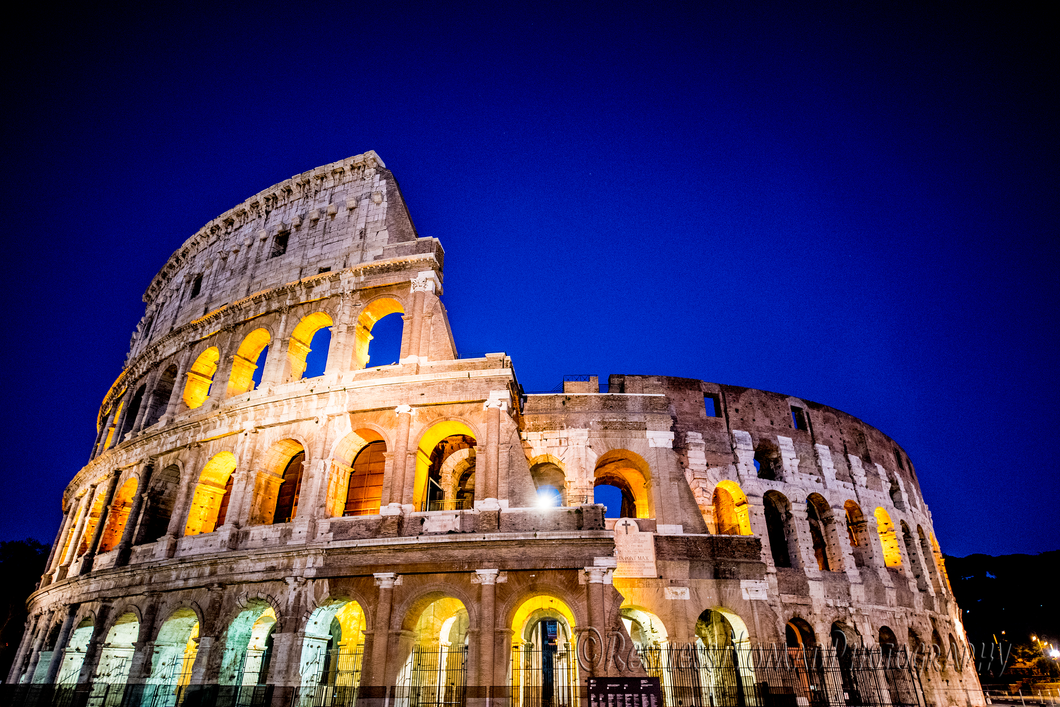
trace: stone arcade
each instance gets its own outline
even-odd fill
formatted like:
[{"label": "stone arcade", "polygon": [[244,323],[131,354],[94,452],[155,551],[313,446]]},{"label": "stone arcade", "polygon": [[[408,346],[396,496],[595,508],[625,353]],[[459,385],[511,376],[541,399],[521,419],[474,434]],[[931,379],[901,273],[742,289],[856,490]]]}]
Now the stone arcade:
[{"label": "stone arcade", "polygon": [[[237,699],[285,704],[340,704],[387,695],[433,705],[487,697],[513,705],[570,705],[588,676],[649,674],[660,677],[667,704],[765,704],[769,671],[741,657],[735,693],[706,667],[670,660],[681,648],[692,663],[707,649],[777,645],[800,661],[789,686],[772,685],[774,704],[889,704],[970,705],[983,703],[973,665],[956,660],[966,641],[912,463],[896,442],[854,417],[816,403],[763,391],[680,378],[612,375],[604,386],[591,376],[566,380],[560,392],[524,395],[505,353],[459,358],[441,299],[444,249],[437,239],[418,236],[394,178],[374,152],[369,152],[297,176],[267,189],[207,224],[173,255],[151,283],[124,368],[102,402],[93,453],[64,493],[62,523],[7,682],[67,686],[99,696],[115,686],[145,704],[175,705],[197,686],[244,686]],[[934,657],[913,699],[894,680],[880,678],[872,696],[844,668],[841,685],[818,679],[811,649],[838,643],[890,651],[925,648]],[[400,359],[393,363],[373,357],[373,328],[387,316],[401,323]],[[621,498],[621,519],[593,502],[602,485]],[[328,351],[323,373],[307,376],[307,353]],[[619,652],[635,646],[645,665]]]}]

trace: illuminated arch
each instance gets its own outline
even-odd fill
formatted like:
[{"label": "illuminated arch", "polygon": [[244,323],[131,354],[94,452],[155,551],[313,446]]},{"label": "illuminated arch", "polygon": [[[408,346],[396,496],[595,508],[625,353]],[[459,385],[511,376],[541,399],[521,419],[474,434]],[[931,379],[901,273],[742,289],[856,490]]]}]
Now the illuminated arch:
[{"label": "illuminated arch", "polygon": [[878,507],[874,514],[877,521],[877,530],[883,553],[886,567],[900,568],[902,564],[901,554],[895,528],[887,511],[883,507]]},{"label": "illuminated arch", "polygon": [[463,682],[470,625],[468,612],[463,602],[455,597],[432,593],[417,600],[406,614],[403,624],[411,632],[412,648],[399,671],[396,683],[401,688],[417,687],[420,692],[438,698],[428,700],[438,705],[459,700],[464,688]]},{"label": "illuminated arch", "polygon": [[261,358],[271,341],[271,336],[268,330],[264,328],[258,328],[244,338],[233,358],[232,369],[226,392],[227,397],[233,396],[252,391],[254,387],[254,373],[264,362]]},{"label": "illuminated arch", "polygon": [[566,477],[564,468],[561,462],[552,455],[544,454],[530,460],[530,471],[538,496],[538,505],[542,507],[557,506],[566,506],[568,503],[566,491]]},{"label": "illuminated arch", "polygon": [[386,463],[386,443],[382,440],[375,440],[365,445],[357,454],[346,477],[345,498],[342,515],[347,516],[374,515],[379,514]]},{"label": "illuminated arch", "polygon": [[297,507],[304,472],[305,452],[305,445],[296,439],[286,438],[273,443],[262,457],[261,469],[255,480],[255,505],[250,511],[249,525],[264,525],[287,522],[293,518]]},{"label": "illuminated arch", "polygon": [[[526,598],[513,614],[512,631],[511,691],[514,705],[538,704],[569,705],[577,703],[576,691],[579,680],[574,615],[569,606],[557,597],[544,593]],[[536,659],[539,665],[550,665],[552,670],[547,672],[534,668]]]},{"label": "illuminated arch", "polygon": [[182,607],[173,611],[162,624],[153,643],[154,651],[151,663],[151,674],[147,681],[149,686],[145,694],[157,695],[160,699],[164,693],[172,694],[173,688],[185,686],[190,682],[191,672],[197,653],[200,628],[199,618],[195,610],[189,607]]},{"label": "illuminated arch", "polygon": [[99,489],[93,502],[90,508],[77,553],[79,557],[83,555],[87,552],[98,529],[98,523],[103,511],[105,498],[105,493],[103,489]]},{"label": "illuminated arch", "polygon": [[326,511],[329,518],[345,516],[353,466],[359,454],[372,442],[381,442],[388,448],[385,437],[376,429],[368,428],[360,428],[346,434],[335,446],[332,451],[326,499]]},{"label": "illuminated arch", "polygon": [[226,639],[218,683],[222,685],[256,685],[265,683],[272,645],[272,634],[277,624],[277,617],[274,608],[264,600],[255,599],[249,601],[246,606],[229,625],[225,633]]},{"label": "illuminated arch", "polygon": [[121,684],[127,681],[135,644],[138,639],[140,631],[140,621],[135,613],[127,612],[119,616],[108,632],[104,645],[101,650],[93,680],[94,683]]},{"label": "illuminated arch", "polygon": [[303,694],[310,689],[334,688],[337,704],[352,704],[356,689],[359,685],[366,625],[366,615],[357,600],[337,599],[328,602],[313,611],[305,627],[300,663]]},{"label": "illuminated arch", "polygon": [[712,495],[712,501],[715,524],[715,533],[721,535],[752,535],[748,502],[746,496],[738,484],[730,480],[723,480],[718,483]]},{"label": "illuminated arch", "polygon": [[225,521],[231,492],[232,476],[236,466],[236,459],[233,453],[225,451],[217,454],[209,460],[201,472],[195,490],[185,529],[184,535],[193,535],[212,532]]},{"label": "illuminated arch", "polygon": [[355,332],[353,359],[353,370],[365,369],[370,361],[369,350],[372,337],[371,332],[376,323],[383,318],[392,314],[404,314],[403,305],[396,299],[389,297],[383,297],[374,300],[367,304],[358,317]]},{"label": "illuminated arch", "polygon": [[186,374],[187,378],[183,394],[183,400],[190,410],[200,407],[206,400],[211,390],[213,378],[216,372],[220,356],[219,348],[212,346],[200,353]]},{"label": "illuminated arch", "polygon": [[66,648],[62,655],[62,660],[56,680],[57,685],[72,685],[79,682],[79,676],[85,660],[87,649],[93,635],[93,617],[85,617],[78,623],[68,639]]},{"label": "illuminated arch", "polygon": [[649,466],[640,456],[628,450],[619,449],[610,451],[598,457],[594,471],[594,486],[609,485],[618,488],[622,493],[622,506],[621,517],[651,518],[655,516],[648,488],[651,477]]},{"label": "illuminated arch", "polygon": [[315,312],[302,318],[291,334],[287,355],[290,368],[290,380],[296,381],[302,379],[307,366],[306,358],[311,350],[311,344],[317,333],[322,329],[334,325],[331,318],[326,312]]},{"label": "illuminated arch", "polygon": [[[470,438],[473,444],[477,435],[466,423],[456,420],[444,420],[431,425],[420,438],[417,449],[415,478],[413,492],[413,506],[418,509],[425,509],[433,494],[428,494],[428,481],[435,475],[440,478],[434,481],[440,481],[441,464],[445,461],[446,454],[440,458],[436,451],[440,443],[450,438],[461,437]],[[454,500],[443,498],[439,499],[443,502]]]},{"label": "illuminated arch", "polygon": [[620,612],[621,619],[634,644],[642,649],[659,648],[668,645],[668,633],[661,619],[654,613],[642,607],[630,605],[622,608]]},{"label": "illuminated arch", "polygon": [[108,552],[116,548],[122,537],[134,500],[139,483],[137,477],[130,477],[115,494],[108,516],[107,525],[101,538],[98,550],[99,554]]}]

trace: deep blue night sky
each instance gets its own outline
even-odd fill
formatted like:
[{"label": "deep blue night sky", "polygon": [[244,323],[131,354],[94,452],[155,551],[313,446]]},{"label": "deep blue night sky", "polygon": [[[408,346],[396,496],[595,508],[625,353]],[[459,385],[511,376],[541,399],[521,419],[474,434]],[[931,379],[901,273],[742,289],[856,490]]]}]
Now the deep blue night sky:
[{"label": "deep blue night sky", "polygon": [[1055,19],[1010,7],[902,1],[754,6],[651,5],[451,6],[424,10],[381,4],[129,7],[121,10],[53,9],[9,28],[5,77],[3,208],[4,421],[10,443],[0,485],[6,499],[0,541],[31,536],[50,543],[59,527],[61,490],[88,458],[98,406],[121,367],[147,285],[172,252],[211,218],[291,175],[374,148],[397,176],[420,234],[440,238],[447,251],[444,301],[461,351],[507,351],[526,390],[551,390],[567,373],[655,373],[768,389],[824,403],[855,415],[897,439],[915,463],[942,548],[947,554],[1034,552],[1060,548],[1060,403],[1058,396],[1060,133]]}]

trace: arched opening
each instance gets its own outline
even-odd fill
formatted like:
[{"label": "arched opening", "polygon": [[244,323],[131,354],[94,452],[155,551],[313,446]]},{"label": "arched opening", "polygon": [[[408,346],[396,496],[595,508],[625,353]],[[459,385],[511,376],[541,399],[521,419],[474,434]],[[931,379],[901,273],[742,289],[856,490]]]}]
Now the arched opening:
[{"label": "arched opening", "polygon": [[925,591],[928,585],[924,569],[920,562],[919,554],[916,548],[916,542],[911,532],[908,524],[903,520],[900,524],[903,542],[905,546],[906,554],[910,561],[910,567],[912,568],[917,587],[919,591]]},{"label": "arched opening", "polygon": [[124,684],[127,680],[134,650],[134,645],[138,639],[140,625],[137,616],[130,611],[121,615],[109,631],[100,653],[95,674],[93,681],[97,683],[114,684]]},{"label": "arched opening", "polygon": [[[653,518],[654,514],[649,493],[650,470],[646,462],[636,454],[627,450],[613,450],[602,455],[597,461],[594,473],[594,502],[603,503],[607,508],[606,517]],[[617,504],[614,498],[614,493],[600,488],[609,486],[618,490],[621,501]]]},{"label": "arched opening", "polygon": [[952,595],[952,588],[948,579],[948,573],[945,566],[945,562],[940,547],[934,534],[932,532],[930,539],[935,565],[938,570],[940,577],[940,581],[947,592]]},{"label": "arched opening", "polygon": [[932,585],[936,594],[941,594],[942,590],[938,569],[932,549],[922,526],[917,525],[917,536],[924,561],[926,564],[925,570],[929,576]]},{"label": "arched opening", "polygon": [[235,454],[226,451],[217,454],[204,466],[195,489],[184,534],[193,535],[212,532],[225,523],[232,486],[232,475],[236,466]]},{"label": "arched opening", "polygon": [[729,480],[723,480],[716,485],[712,498],[715,532],[719,535],[752,535],[747,497],[737,483]]},{"label": "arched opening", "polygon": [[844,505],[848,542],[849,540],[856,567],[865,567],[871,565],[871,550],[868,526],[862,511],[857,503],[852,500],[847,500]]},{"label": "arched opening", "polygon": [[[330,328],[333,324],[331,317],[323,312],[315,312],[302,318],[291,334],[287,355],[290,369],[290,380],[295,381],[321,375],[326,368],[327,354],[330,343]],[[313,366],[310,370],[307,358],[312,350],[317,352],[312,361]]]},{"label": "arched opening", "polygon": [[183,394],[183,400],[189,409],[199,408],[207,399],[211,390],[213,378],[216,372],[220,356],[219,350],[215,345],[203,351],[196,359],[187,373],[187,378]]},{"label": "arched opening", "polygon": [[[363,660],[364,632],[366,626],[364,613],[357,601],[337,600],[315,609],[306,625],[300,663],[304,702],[315,705],[324,704],[351,705],[355,702]],[[306,692],[313,690],[313,700]]]},{"label": "arched opening", "polygon": [[101,489],[99,489],[93,502],[83,530],[79,547],[77,553],[78,557],[82,556],[87,553],[98,527],[98,523],[103,511],[105,498],[105,492]]},{"label": "arched opening", "polygon": [[431,601],[418,612],[414,607],[406,621],[416,617],[412,629],[412,649],[398,674],[397,685],[405,690],[410,705],[427,704],[463,703],[465,693],[469,620],[468,613],[462,602],[454,597],[443,597]]},{"label": "arched opening", "polygon": [[833,513],[826,500],[819,493],[809,494],[807,501],[807,517],[813,550],[818,567],[820,571],[838,571],[842,570],[841,554],[838,550],[838,545],[835,530]]},{"label": "arched opening", "polygon": [[[682,687],[674,689],[672,704],[705,704],[742,705],[748,703],[748,695],[752,696],[755,682],[754,671],[749,652],[750,640],[746,625],[738,615],[720,606],[702,611],[697,620],[694,631],[695,639],[695,653],[686,657],[694,660],[683,660],[678,656],[677,664],[690,663],[686,668],[671,676],[674,682]],[[698,689],[690,690],[689,685],[699,685]],[[739,675],[739,680],[732,680],[731,675]]]},{"label": "arched opening", "polygon": [[359,315],[356,326],[352,368],[356,370],[367,368],[371,362],[374,366],[387,365],[399,362],[401,352],[401,341],[404,323],[401,316],[404,312],[402,304],[393,298],[378,298],[369,303]]},{"label": "arched opening", "polygon": [[803,619],[794,616],[785,626],[785,640],[790,660],[795,667],[797,678],[796,689],[800,696],[812,705],[829,705],[828,687],[824,680],[823,667],[823,656],[817,649],[817,640],[812,627]]},{"label": "arched opening", "polygon": [[91,618],[86,617],[79,622],[69,638],[62,657],[62,662],[55,682],[60,685],[73,685],[78,683],[81,670],[83,666],[87,648],[93,633],[93,622]]},{"label": "arched opening", "polygon": [[[834,622],[831,627],[830,638],[840,670],[843,691],[845,695],[845,703],[850,706],[863,705],[862,690],[857,679],[858,675],[854,665],[854,652],[859,642],[858,634],[854,628],[844,623]],[[871,684],[865,694],[874,695]]]},{"label": "arched opening", "polygon": [[290,522],[296,516],[305,459],[305,452],[301,451],[291,458],[284,470],[281,483],[278,492],[272,523],[277,524]]},{"label": "arched opening", "polygon": [[149,398],[148,406],[141,429],[146,429],[156,424],[166,412],[176,382],[178,370],[176,364],[170,364],[163,372],[159,378]]},{"label": "arched opening", "polygon": [[272,649],[272,634],[277,622],[275,611],[269,604],[261,600],[251,600],[229,625],[226,634],[225,648],[218,680],[220,685],[252,686],[265,684],[268,674]]},{"label": "arched opening", "polygon": [[541,461],[531,466],[531,476],[534,482],[537,493],[537,506],[543,508],[566,506],[566,483],[565,474],[561,467],[552,461]]},{"label": "arched opening", "polygon": [[947,658],[940,634],[938,633],[937,629],[933,629],[931,637],[931,643],[932,657],[940,672],[945,670],[947,663]]},{"label": "arched opening", "polygon": [[120,444],[126,435],[132,430],[141,407],[146,389],[146,385],[140,385],[136,390],[129,404],[128,410],[124,418],[120,432],[116,440],[116,444]]},{"label": "arched opening", "polygon": [[878,635],[878,642],[884,657],[890,657],[895,655],[899,650],[899,644],[893,630],[886,626],[881,626]]},{"label": "arched opening", "polygon": [[763,440],[756,446],[753,462],[758,478],[769,480],[779,480],[780,472],[782,468],[781,458],[779,450],[776,445],[767,440]]},{"label": "arched opening", "polygon": [[775,491],[768,491],[764,497],[764,513],[770,550],[774,566],[778,568],[789,568],[793,567],[791,549],[789,544],[791,516],[790,505],[786,497]]},{"label": "arched opening", "polygon": [[423,511],[468,509],[474,506],[475,454],[476,440],[472,431],[465,424],[455,421],[444,421],[430,427],[420,440],[414,491],[414,506]]},{"label": "arched opening", "polygon": [[157,704],[168,705],[181,704],[183,691],[190,682],[192,670],[198,652],[199,636],[199,624],[197,616],[193,610],[185,607],[174,611],[162,625],[154,642],[150,676],[147,681],[148,687],[145,691],[143,704]]},{"label": "arched opening", "polygon": [[574,633],[575,621],[573,613],[561,599],[547,595],[538,595],[527,599],[515,611],[512,624],[513,634],[511,669],[511,683],[513,704],[520,707],[547,706],[556,707],[574,705],[577,701],[578,665]]},{"label": "arched opening", "polygon": [[233,396],[252,391],[256,387],[255,374],[259,383],[260,377],[259,369],[263,368],[271,338],[269,331],[263,328],[258,328],[245,337],[233,357],[232,369],[226,393],[227,398]]},{"label": "arched opening", "polygon": [[643,608],[630,606],[621,608],[621,620],[632,641],[639,651],[656,650],[665,647],[668,643],[668,635],[664,625],[657,615]]},{"label": "arched opening", "polygon": [[878,507],[875,511],[875,517],[877,521],[877,530],[883,553],[886,567],[900,568],[902,564],[900,549],[894,526],[889,515],[885,509]]},{"label": "arched opening", "polygon": [[895,508],[902,511],[906,510],[900,487],[897,481],[893,477],[890,481],[889,495]]},{"label": "arched opening", "polygon": [[99,433],[101,441],[97,446],[96,450],[96,454],[101,453],[110,447],[114,441],[115,431],[115,426],[120,416],[124,401],[124,390],[116,398],[118,401],[116,405],[106,410],[101,417],[103,421]]},{"label": "arched opening", "polygon": [[153,474],[150,483],[144,502],[142,513],[142,519],[137,544],[143,544],[155,542],[167,533],[173,510],[180,479],[180,469],[175,465],[171,465]]},{"label": "arched opening", "polygon": [[276,442],[270,446],[261,459],[259,472],[254,479],[253,503],[249,512],[248,525],[264,525],[286,523],[296,516],[305,462],[305,455],[303,447],[298,441],[288,438]]},{"label": "arched opening", "polygon": [[385,466],[386,444],[382,439],[368,442],[359,452],[354,459],[347,483],[346,500],[342,515],[347,516],[376,515],[380,512]]},{"label": "arched opening", "polygon": [[123,484],[115,494],[108,516],[107,525],[102,536],[98,549],[99,554],[114,550],[120,542],[132,507],[138,486],[138,481],[135,477],[131,477]]}]

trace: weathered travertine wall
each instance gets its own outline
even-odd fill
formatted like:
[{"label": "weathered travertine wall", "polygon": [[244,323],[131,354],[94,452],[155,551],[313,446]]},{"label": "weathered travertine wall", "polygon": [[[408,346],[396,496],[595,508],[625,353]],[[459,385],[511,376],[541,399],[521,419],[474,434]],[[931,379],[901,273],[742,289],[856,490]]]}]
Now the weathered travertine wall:
[{"label": "weathered travertine wall", "polygon": [[[856,644],[964,645],[965,640],[911,460],[881,432],[838,410],[774,393],[679,378],[613,375],[602,393],[596,380],[567,382],[562,393],[525,396],[504,353],[459,359],[441,300],[443,252],[438,240],[417,236],[392,174],[371,151],[279,183],[209,223],[176,252],[151,284],[125,367],[102,403],[92,455],[62,497],[64,518],[9,681],[68,684],[128,683],[164,693],[188,684],[275,684],[274,705],[325,687],[405,685],[418,679],[412,655],[467,651],[467,685],[526,686],[522,654],[583,646],[592,632],[645,646],[726,641],[824,646],[841,637]],[[950,663],[925,678],[929,704],[980,704],[974,670]],[[402,318],[399,361],[373,361],[372,328],[386,316]],[[622,518],[607,518],[593,496],[604,485],[622,495]],[[306,378],[307,355],[330,332],[324,373]],[[588,662],[563,679],[621,672],[614,664]]]}]

